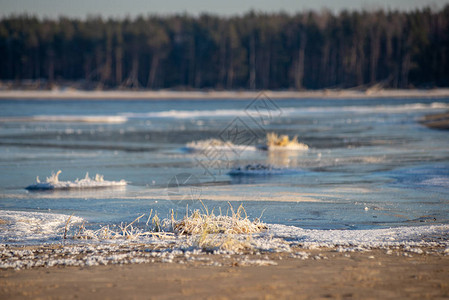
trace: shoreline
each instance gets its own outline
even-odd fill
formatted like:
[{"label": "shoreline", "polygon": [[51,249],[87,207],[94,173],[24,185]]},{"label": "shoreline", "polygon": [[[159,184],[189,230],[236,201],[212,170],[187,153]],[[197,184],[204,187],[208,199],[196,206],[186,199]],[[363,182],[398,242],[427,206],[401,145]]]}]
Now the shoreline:
[{"label": "shoreline", "polygon": [[[204,254],[194,260],[184,262],[159,260],[145,263],[123,264],[78,267],[70,266],[39,267],[17,271],[12,269],[0,270],[0,299],[42,298],[87,298],[98,297],[120,299],[125,297],[163,299],[183,297],[188,299],[207,298],[233,299],[238,298],[277,298],[288,299],[329,298],[402,298],[415,299],[449,297],[449,254],[437,252],[431,247],[425,247],[422,252],[412,252],[402,248],[341,251],[337,248],[327,248],[311,249],[296,248],[292,253],[278,253],[272,252],[257,254],[249,252],[237,255],[215,254]],[[86,257],[92,254],[84,253]]]},{"label": "shoreline", "polygon": [[0,90],[0,100],[22,100],[26,99],[33,100],[58,100],[65,99],[94,100],[146,100],[183,99],[187,100],[198,99],[218,100],[221,99],[239,99],[246,100],[258,97],[263,92],[266,97],[276,99],[361,99],[384,98],[442,98],[449,97],[449,88],[440,88],[442,89],[420,90],[369,90],[365,91],[347,90],[328,90],[306,91],[174,91],[170,90],[148,91],[92,91],[70,90],[54,90],[50,91],[34,90]]}]

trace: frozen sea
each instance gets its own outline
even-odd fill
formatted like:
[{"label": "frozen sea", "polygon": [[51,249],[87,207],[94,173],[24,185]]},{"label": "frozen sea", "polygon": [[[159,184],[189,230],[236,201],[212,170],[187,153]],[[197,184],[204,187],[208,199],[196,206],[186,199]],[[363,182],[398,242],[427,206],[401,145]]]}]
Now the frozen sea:
[{"label": "frozen sea", "polygon": [[[16,212],[73,215],[83,219],[92,227],[131,221],[141,214],[156,210],[161,217],[168,216],[172,208],[179,215],[185,214],[187,203],[189,210],[202,207],[200,200],[209,208],[226,213],[230,204],[236,207],[242,204],[251,218],[261,217],[265,223],[295,226],[304,229],[372,230],[449,224],[449,131],[428,129],[417,122],[425,114],[449,111],[449,98],[377,99],[269,99],[262,95],[258,99],[238,100],[229,99],[193,100],[0,100],[0,219],[19,219],[24,216]],[[126,187],[40,191],[28,191],[24,188],[35,183],[38,175],[41,181],[61,169],[60,181],[73,180],[102,173],[105,180],[129,182]],[[262,151],[253,147],[263,143],[267,132],[296,136],[310,148],[306,151]],[[257,176],[228,176],[229,169],[249,164],[269,165],[281,171]],[[187,142],[216,139],[242,145],[223,150],[212,148],[194,152],[186,149]],[[8,238],[8,232],[0,235],[4,242]]]}]

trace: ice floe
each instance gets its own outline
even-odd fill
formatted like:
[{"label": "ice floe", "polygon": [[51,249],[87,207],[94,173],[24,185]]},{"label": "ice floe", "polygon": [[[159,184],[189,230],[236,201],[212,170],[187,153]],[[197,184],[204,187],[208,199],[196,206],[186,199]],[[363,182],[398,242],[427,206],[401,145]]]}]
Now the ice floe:
[{"label": "ice floe", "polygon": [[103,175],[96,174],[95,178],[90,178],[88,174],[82,179],[77,179],[74,181],[59,181],[59,174],[61,173],[60,169],[57,173],[53,173],[50,177],[47,177],[45,182],[41,182],[37,176],[36,180],[36,184],[30,185],[25,188],[28,190],[43,190],[66,189],[75,189],[98,188],[115,187],[122,186],[126,186],[127,184],[126,180],[114,181],[110,181],[104,180]]}]

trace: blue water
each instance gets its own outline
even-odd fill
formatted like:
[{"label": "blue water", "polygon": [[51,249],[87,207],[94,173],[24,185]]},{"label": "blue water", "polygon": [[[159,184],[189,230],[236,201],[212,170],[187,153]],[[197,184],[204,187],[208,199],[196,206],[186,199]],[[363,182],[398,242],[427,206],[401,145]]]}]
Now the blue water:
[{"label": "blue water", "polygon": [[[429,113],[443,112],[449,109],[449,99],[305,99],[273,100],[267,110],[251,100],[163,100],[159,101],[93,100],[0,100],[0,209],[51,212],[77,215],[94,224],[127,222],[152,209],[164,217],[173,208],[178,215],[184,214],[187,202],[190,209],[200,208],[203,204],[188,197],[200,198],[206,206],[226,213],[229,207],[228,200],[235,208],[242,203],[250,217],[262,217],[263,221],[319,229],[354,229],[449,223],[449,131],[431,130],[418,123],[419,118]],[[250,146],[262,143],[267,131],[295,136],[311,147],[308,151],[271,152],[261,151],[239,151],[228,153],[191,153],[182,148],[189,142],[212,138],[230,137],[236,124],[245,137],[242,141]],[[41,180],[58,170],[63,170],[59,180],[71,180],[84,177],[86,172],[103,174],[106,180],[126,180],[131,183],[124,189],[81,190],[42,192],[28,192],[23,188],[34,183],[37,175]],[[251,163],[259,163],[295,171],[281,175],[232,178],[226,174],[230,168]],[[128,118],[122,123],[101,123],[45,121],[46,116],[120,116]],[[199,184],[196,190],[185,187],[178,191],[168,184],[179,174],[190,174]],[[172,193],[188,196],[186,201],[173,200]],[[34,116],[42,116],[37,122]]]}]

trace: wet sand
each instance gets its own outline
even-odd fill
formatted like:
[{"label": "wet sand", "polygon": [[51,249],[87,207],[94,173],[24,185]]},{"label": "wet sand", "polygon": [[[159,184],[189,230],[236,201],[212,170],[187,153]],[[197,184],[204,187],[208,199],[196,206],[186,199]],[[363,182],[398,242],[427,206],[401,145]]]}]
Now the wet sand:
[{"label": "wet sand", "polygon": [[[253,99],[260,95],[261,91],[176,91],[170,90],[148,91],[85,91],[68,89],[66,90],[37,91],[31,90],[4,90],[0,91],[0,99],[45,99],[49,100],[66,99],[122,99],[132,100],[153,99]],[[265,96],[275,99],[296,98],[301,99],[310,98],[349,99],[392,98],[432,98],[449,97],[449,89],[415,90],[417,89],[397,90],[369,89],[364,91],[358,90],[328,90],[306,91],[264,91]]]},{"label": "wet sand", "polygon": [[[338,252],[332,249],[300,250],[309,253],[310,257],[305,260],[294,258],[288,253],[273,253],[267,254],[273,265],[254,265],[242,263],[241,256],[226,257],[222,255],[214,255],[212,259],[223,262],[222,266],[212,266],[208,263],[197,261],[189,263],[165,263],[159,262],[143,264],[84,267],[67,267],[37,268],[26,270],[0,270],[0,299],[27,299],[31,298],[48,299],[89,299],[93,298],[112,299],[130,298],[135,299],[172,299],[176,298],[195,299],[325,299],[440,299],[449,297],[449,256],[440,253],[420,254],[412,254],[399,250],[388,251],[379,249],[365,252]],[[247,255],[248,262],[258,257]]]}]

